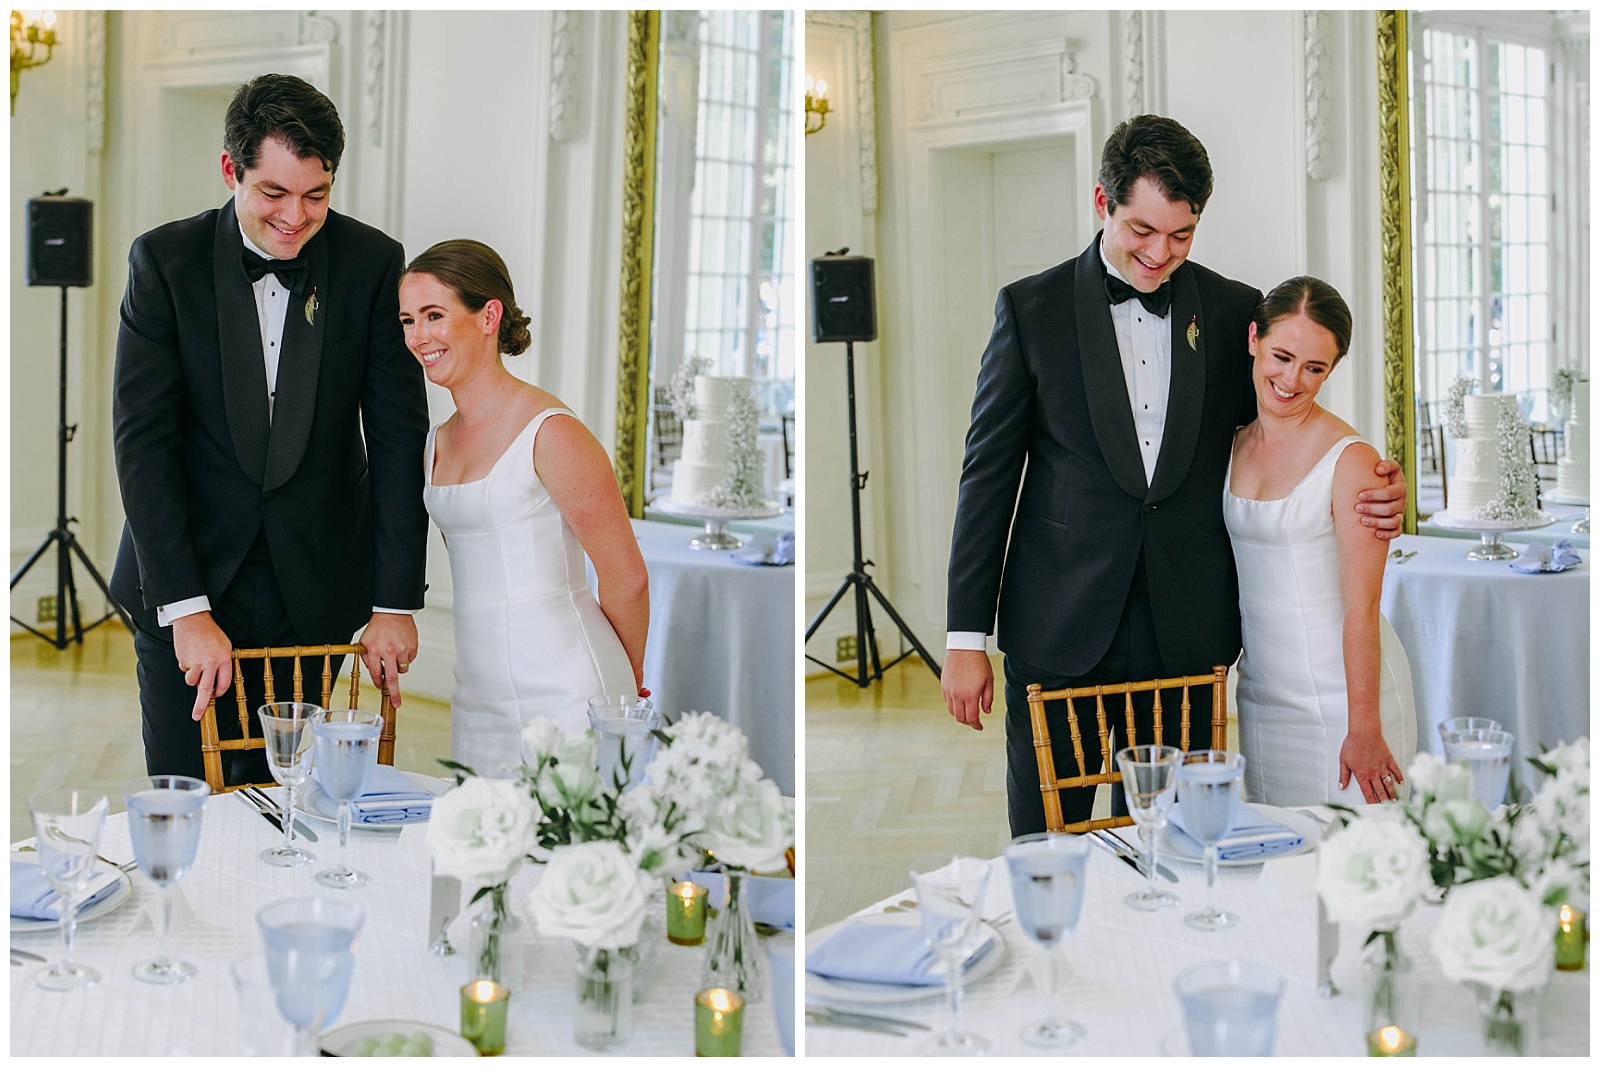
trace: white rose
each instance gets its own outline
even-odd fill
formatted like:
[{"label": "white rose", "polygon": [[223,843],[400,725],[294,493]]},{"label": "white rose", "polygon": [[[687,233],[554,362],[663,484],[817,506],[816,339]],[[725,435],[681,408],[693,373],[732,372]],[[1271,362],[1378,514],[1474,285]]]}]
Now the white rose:
[{"label": "white rose", "polygon": [[598,771],[592,763],[559,761],[547,767],[538,780],[536,788],[540,802],[547,808],[577,808],[587,803],[599,794],[602,784]]},{"label": "white rose", "polygon": [[1448,764],[1430,753],[1422,752],[1417,754],[1405,777],[1411,784],[1413,797],[1433,798],[1441,801],[1465,799],[1472,795],[1472,779],[1470,770],[1463,765]]},{"label": "white rose", "polygon": [[770,780],[761,780],[724,799],[708,820],[703,842],[722,863],[750,871],[773,871],[787,866],[785,852],[793,841],[794,827],[792,808]]},{"label": "white rose", "polygon": [[568,938],[588,947],[615,949],[636,944],[646,908],[657,883],[614,841],[594,841],[555,848],[543,877],[528,899],[540,932]]},{"label": "white rose", "polygon": [[1507,875],[1455,886],[1447,897],[1430,944],[1443,974],[1453,981],[1478,983],[1497,990],[1530,991],[1545,985],[1553,971],[1555,912],[1542,906],[1538,896]]},{"label": "white rose", "polygon": [[456,877],[467,883],[496,884],[508,880],[527,853],[536,845],[540,810],[537,804],[513,781],[472,777],[434,800],[425,838],[439,872]]},{"label": "white rose", "polygon": [[1429,840],[1443,845],[1464,844],[1481,840],[1492,819],[1492,815],[1480,800],[1469,798],[1443,801],[1429,805],[1423,819],[1423,830]]},{"label": "white rose", "polygon": [[1428,844],[1413,826],[1399,819],[1362,817],[1341,830],[1330,834],[1320,846],[1316,887],[1327,908],[1330,921],[1352,924],[1364,929],[1390,928],[1398,924],[1411,910],[1419,896],[1431,886]]},{"label": "white rose", "polygon": [[563,738],[564,733],[554,719],[539,716],[532,719],[522,732],[522,738],[526,753],[526,762],[531,766],[536,766],[543,760],[553,754]]},{"label": "white rose", "polygon": [[1540,756],[1540,761],[1554,768],[1558,775],[1571,775],[1581,778],[1586,787],[1590,772],[1589,738],[1583,737],[1573,742],[1562,744]]}]

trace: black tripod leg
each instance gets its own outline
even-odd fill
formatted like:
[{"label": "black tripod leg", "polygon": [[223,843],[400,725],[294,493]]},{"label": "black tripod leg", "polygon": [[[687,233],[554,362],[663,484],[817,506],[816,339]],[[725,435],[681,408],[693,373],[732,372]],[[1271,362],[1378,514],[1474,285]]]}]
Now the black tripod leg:
[{"label": "black tripod leg", "polygon": [[39,560],[55,539],[55,530],[47,536],[12,576],[10,582],[10,587],[13,588],[34,564]]},{"label": "black tripod leg", "polygon": [[[850,575],[850,580],[855,586],[856,629],[858,674],[857,683],[859,687],[864,688],[873,680],[873,675],[868,673],[869,645],[875,646],[875,636],[872,630],[870,606],[866,591],[866,584],[870,579],[858,572]],[[876,660],[875,651],[872,659]]]},{"label": "black tripod leg", "polygon": [[818,613],[808,627],[805,634],[805,641],[809,641],[821,624],[851,586],[851,580],[847,577],[836,590],[826,604]]},{"label": "black tripod leg", "polygon": [[107,582],[98,571],[78,542],[74,539],[72,547],[82,564],[108,601],[114,612],[131,634],[133,630],[131,618],[110,590]]},{"label": "black tripod leg", "polygon": [[867,582],[867,588],[889,615],[900,631],[912,645],[929,668],[937,677],[941,677],[941,666],[930,654],[893,607],[884,595],[869,578]]}]

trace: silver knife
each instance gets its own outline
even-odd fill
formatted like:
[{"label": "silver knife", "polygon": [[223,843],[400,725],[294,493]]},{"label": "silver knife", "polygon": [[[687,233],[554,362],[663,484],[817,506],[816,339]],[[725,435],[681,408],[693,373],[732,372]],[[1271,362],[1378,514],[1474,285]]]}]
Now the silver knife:
[{"label": "silver knife", "polygon": [[39,955],[13,946],[10,950],[12,957],[19,959],[42,963],[47,961],[45,957]]},{"label": "silver knife", "polygon": [[880,1024],[927,1031],[932,1029],[929,1025],[917,1021],[876,1015],[851,1012],[829,1007],[807,1006],[807,1012],[826,1014],[837,1020]]},{"label": "silver knife", "polygon": [[808,1009],[805,1014],[806,1022],[816,1025],[855,1029],[899,1037],[909,1036],[907,1031],[896,1028],[888,1024],[849,1020],[830,1013]]},{"label": "silver knife", "polygon": [[[1109,849],[1119,858],[1130,865],[1143,876],[1148,875],[1144,860],[1139,856],[1118,836],[1106,830],[1091,831],[1091,837]],[[1156,873],[1171,882],[1177,883],[1178,879],[1172,871],[1158,862],[1156,866]]]},{"label": "silver knife", "polygon": [[[318,837],[302,819],[296,816],[293,824],[296,835],[314,843],[318,841]],[[260,801],[260,807],[265,809],[277,807],[276,802],[258,787],[247,787],[247,791],[253,793]],[[281,831],[281,820],[278,825]]]}]

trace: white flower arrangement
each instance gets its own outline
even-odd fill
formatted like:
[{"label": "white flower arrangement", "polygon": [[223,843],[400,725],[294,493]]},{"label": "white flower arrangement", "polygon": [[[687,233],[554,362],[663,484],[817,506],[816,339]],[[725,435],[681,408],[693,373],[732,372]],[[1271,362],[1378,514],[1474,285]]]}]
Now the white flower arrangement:
[{"label": "white flower arrangement", "polygon": [[727,411],[727,465],[723,480],[711,489],[706,498],[710,506],[728,508],[757,508],[765,504],[765,487],[757,443],[759,412],[749,382],[742,382],[732,390]]},{"label": "white flower arrangement", "polygon": [[1554,913],[1536,894],[1511,876],[1500,876],[1457,887],[1448,897],[1430,943],[1444,976],[1454,981],[1476,983],[1496,991],[1526,992],[1543,986],[1552,975],[1554,959]]},{"label": "white flower arrangement", "polygon": [[706,373],[713,364],[709,358],[698,355],[687,355],[680,364],[674,374],[669,389],[669,400],[674,412],[681,421],[697,418],[697,411],[694,382],[696,378]]},{"label": "white flower arrangement", "polygon": [[1474,390],[1474,380],[1467,376],[1458,374],[1449,386],[1440,417],[1449,435],[1454,439],[1465,439],[1468,435],[1464,406],[1464,397]]},{"label": "white flower arrangement", "polygon": [[1553,373],[1550,397],[1553,418],[1562,418],[1570,409],[1574,387],[1577,381],[1582,380],[1581,373],[1571,368],[1560,368]]},{"label": "white flower arrangement", "polygon": [[532,915],[541,931],[563,936],[589,948],[621,949],[637,944],[644,915],[657,883],[619,843],[607,839],[560,846],[552,851],[545,874],[528,898]]},{"label": "white flower arrangement", "polygon": [[1350,924],[1372,931],[1393,929],[1407,916],[1430,883],[1427,842],[1412,824],[1393,817],[1367,817],[1356,819],[1330,835],[1321,843],[1316,888],[1325,903],[1330,921]]},{"label": "white flower arrangement", "polygon": [[538,804],[515,781],[477,778],[470,778],[434,801],[425,836],[439,873],[456,877],[464,883],[490,886],[507,882],[536,843],[540,810]]},{"label": "white flower arrangement", "polygon": [[1534,515],[1538,509],[1538,487],[1537,474],[1529,453],[1527,424],[1513,405],[1504,405],[1499,412],[1496,425],[1498,458],[1500,470],[1498,491],[1492,499],[1474,510],[1477,519],[1519,521]]}]

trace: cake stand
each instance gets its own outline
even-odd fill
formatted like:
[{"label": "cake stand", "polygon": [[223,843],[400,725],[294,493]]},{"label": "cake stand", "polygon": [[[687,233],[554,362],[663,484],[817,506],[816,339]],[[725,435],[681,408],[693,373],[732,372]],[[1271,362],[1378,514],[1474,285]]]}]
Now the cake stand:
[{"label": "cake stand", "polygon": [[1571,528],[1572,533],[1589,534],[1590,528],[1588,509],[1590,502],[1587,496],[1580,497],[1560,494],[1552,492],[1544,494],[1544,499],[1554,503],[1575,506],[1581,506],[1585,508],[1585,516],[1573,524]]},{"label": "cake stand", "polygon": [[1443,529],[1481,533],[1481,544],[1469,550],[1465,556],[1472,560],[1507,560],[1517,558],[1521,553],[1504,544],[1502,538],[1505,533],[1538,529],[1551,525],[1556,521],[1554,517],[1543,511],[1537,512],[1535,517],[1524,520],[1479,520],[1452,515],[1447,511],[1433,514],[1429,520]]},{"label": "cake stand", "polygon": [[705,523],[705,532],[689,540],[691,548],[706,550],[736,550],[744,544],[743,539],[727,531],[729,521],[766,519],[779,515],[784,508],[772,503],[750,508],[727,508],[687,505],[664,497],[650,504],[654,509],[671,516],[698,519]]}]

